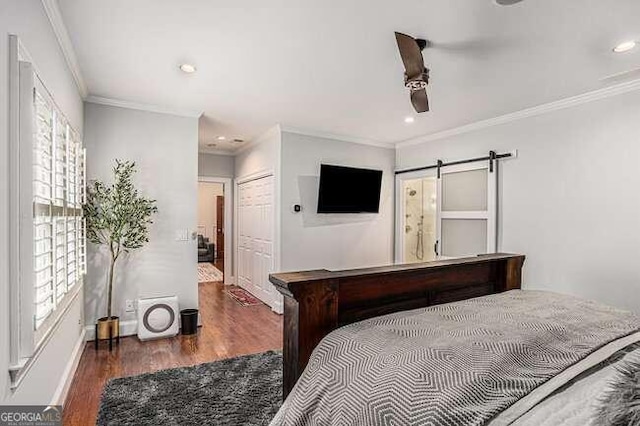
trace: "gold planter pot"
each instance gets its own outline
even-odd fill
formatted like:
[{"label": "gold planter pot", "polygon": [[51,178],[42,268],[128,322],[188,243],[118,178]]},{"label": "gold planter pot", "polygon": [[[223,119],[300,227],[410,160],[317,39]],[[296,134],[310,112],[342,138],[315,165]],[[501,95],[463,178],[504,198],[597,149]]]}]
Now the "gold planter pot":
[{"label": "gold planter pot", "polygon": [[117,339],[119,336],[119,317],[115,316],[109,317],[103,317],[98,319],[96,329],[97,334],[96,339],[98,340]]}]

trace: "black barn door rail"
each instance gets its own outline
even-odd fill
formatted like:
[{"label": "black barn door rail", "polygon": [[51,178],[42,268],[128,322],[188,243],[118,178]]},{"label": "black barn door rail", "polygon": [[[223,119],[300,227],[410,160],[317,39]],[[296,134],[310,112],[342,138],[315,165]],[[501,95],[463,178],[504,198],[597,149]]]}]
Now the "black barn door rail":
[{"label": "black barn door rail", "polygon": [[494,162],[501,159],[513,157],[513,153],[508,153],[498,154],[494,151],[490,151],[488,156],[472,158],[470,159],[447,162],[445,162],[438,160],[436,164],[420,167],[402,170],[395,171],[396,175],[420,171],[432,169],[437,169],[437,177],[440,178],[440,169],[443,167],[477,162],[488,161],[489,163],[489,170],[492,174],[494,170]]}]

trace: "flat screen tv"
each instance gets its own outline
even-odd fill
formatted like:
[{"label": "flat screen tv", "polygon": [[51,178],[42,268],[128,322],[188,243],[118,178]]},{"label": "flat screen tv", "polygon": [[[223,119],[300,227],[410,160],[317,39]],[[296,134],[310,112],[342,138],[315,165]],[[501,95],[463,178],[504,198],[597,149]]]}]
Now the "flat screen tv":
[{"label": "flat screen tv", "polygon": [[382,171],[321,164],[318,206],[317,213],[378,213],[379,209],[382,175]]}]

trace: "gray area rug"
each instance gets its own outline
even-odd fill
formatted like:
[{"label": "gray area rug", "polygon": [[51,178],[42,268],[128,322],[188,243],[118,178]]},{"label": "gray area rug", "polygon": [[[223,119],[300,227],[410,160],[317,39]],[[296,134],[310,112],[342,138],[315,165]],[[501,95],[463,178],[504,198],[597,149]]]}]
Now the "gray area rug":
[{"label": "gray area rug", "polygon": [[268,425],[277,412],[282,402],[282,352],[269,351],[262,353],[245,356],[189,367],[175,368],[137,376],[112,379],[108,382],[103,391],[97,422],[98,426],[113,425],[220,425]]}]

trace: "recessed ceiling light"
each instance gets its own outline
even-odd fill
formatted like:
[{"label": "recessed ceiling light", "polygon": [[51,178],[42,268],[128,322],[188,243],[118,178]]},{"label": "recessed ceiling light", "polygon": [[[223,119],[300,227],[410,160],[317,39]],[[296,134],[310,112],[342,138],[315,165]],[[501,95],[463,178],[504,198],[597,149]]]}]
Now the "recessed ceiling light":
[{"label": "recessed ceiling light", "polygon": [[226,137],[221,135],[222,136],[218,136],[217,139],[217,140],[222,141],[226,140]]},{"label": "recessed ceiling light", "polygon": [[196,72],[196,68],[195,66],[191,64],[185,63],[186,64],[181,64],[179,67],[182,72],[189,74]]},{"label": "recessed ceiling light", "polygon": [[415,120],[415,118],[411,116],[409,116],[404,119],[404,122],[409,124],[414,122]]},{"label": "recessed ceiling light", "polygon": [[627,52],[633,50],[636,46],[636,41],[627,41],[617,45],[613,50],[616,53],[622,53]]}]

